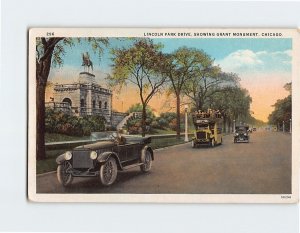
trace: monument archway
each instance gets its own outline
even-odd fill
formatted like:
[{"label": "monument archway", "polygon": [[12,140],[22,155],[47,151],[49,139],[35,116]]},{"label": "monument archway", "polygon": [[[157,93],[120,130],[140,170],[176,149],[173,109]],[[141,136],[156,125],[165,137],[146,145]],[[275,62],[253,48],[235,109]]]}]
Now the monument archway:
[{"label": "monument archway", "polygon": [[64,98],[62,102],[69,103],[70,107],[72,107],[72,102],[70,98]]}]

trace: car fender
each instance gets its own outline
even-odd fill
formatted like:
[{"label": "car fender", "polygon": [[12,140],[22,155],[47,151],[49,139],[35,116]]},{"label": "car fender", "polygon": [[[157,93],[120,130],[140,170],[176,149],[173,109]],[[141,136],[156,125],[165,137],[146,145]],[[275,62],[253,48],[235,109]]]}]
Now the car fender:
[{"label": "car fender", "polygon": [[56,159],[56,163],[59,165],[62,164],[65,160],[65,154],[63,154],[59,155]]},{"label": "car fender", "polygon": [[105,152],[103,153],[99,155],[98,154],[97,160],[99,163],[103,163],[105,162],[111,157],[115,158],[119,170],[122,170],[122,166],[117,154],[114,152]]},{"label": "car fender", "polygon": [[154,159],[154,154],[152,148],[150,146],[146,146],[142,149],[141,154],[141,162],[143,162],[144,164],[145,159],[145,155],[147,150],[149,150],[150,154],[151,152],[151,157],[153,161]]}]

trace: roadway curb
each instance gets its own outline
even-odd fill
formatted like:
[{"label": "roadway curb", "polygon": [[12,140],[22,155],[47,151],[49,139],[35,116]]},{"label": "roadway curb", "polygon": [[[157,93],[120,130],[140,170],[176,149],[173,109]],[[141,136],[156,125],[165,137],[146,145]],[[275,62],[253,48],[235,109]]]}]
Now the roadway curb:
[{"label": "roadway curb", "polygon": [[187,141],[189,142],[185,142],[180,144],[172,145],[165,147],[154,149],[154,151],[158,151],[163,150],[170,148],[179,146],[190,143],[192,141]]}]

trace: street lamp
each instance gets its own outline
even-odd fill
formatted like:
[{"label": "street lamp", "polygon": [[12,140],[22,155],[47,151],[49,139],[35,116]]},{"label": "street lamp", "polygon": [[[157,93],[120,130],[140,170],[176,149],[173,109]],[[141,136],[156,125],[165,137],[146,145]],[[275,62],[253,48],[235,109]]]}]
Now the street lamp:
[{"label": "street lamp", "polygon": [[285,132],[285,122],[283,120],[283,132]]},{"label": "street lamp", "polygon": [[289,130],[291,134],[292,132],[292,119],[290,119],[290,130]]},{"label": "street lamp", "polygon": [[184,106],[185,112],[185,140],[183,141],[188,142],[189,141],[188,138],[188,119],[187,115],[188,105],[186,105]]}]

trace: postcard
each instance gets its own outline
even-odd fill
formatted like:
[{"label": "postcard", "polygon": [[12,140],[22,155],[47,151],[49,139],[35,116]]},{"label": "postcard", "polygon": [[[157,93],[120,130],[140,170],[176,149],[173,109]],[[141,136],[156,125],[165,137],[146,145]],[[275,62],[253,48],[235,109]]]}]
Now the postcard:
[{"label": "postcard", "polygon": [[29,30],[28,51],[28,200],[39,202],[99,202],[114,203],[118,202],[161,203],[298,203],[298,184],[299,162],[297,153],[300,149],[299,105],[295,105],[295,99],[300,99],[299,63],[300,59],[300,37],[297,29],[213,28],[33,28]]}]

